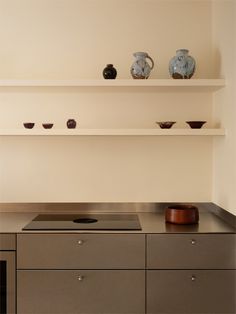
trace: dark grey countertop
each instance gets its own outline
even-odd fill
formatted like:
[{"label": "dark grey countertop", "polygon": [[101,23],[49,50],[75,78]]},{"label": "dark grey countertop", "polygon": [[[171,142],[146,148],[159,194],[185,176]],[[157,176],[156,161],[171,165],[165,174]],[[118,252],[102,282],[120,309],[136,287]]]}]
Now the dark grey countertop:
[{"label": "dark grey countertop", "polygon": [[[10,212],[9,208],[13,209],[16,207],[8,205],[5,212],[0,212],[0,233],[24,233],[31,232],[62,233],[236,233],[236,229],[218,216],[208,210],[204,205],[198,204],[200,217],[199,223],[194,225],[176,225],[165,222],[164,212],[162,206],[155,205],[152,202],[150,208],[147,203],[143,206],[132,206],[135,204],[129,204],[129,206],[119,205],[114,205],[114,209],[110,206],[111,211],[105,210],[104,212],[112,214],[123,213],[136,213],[139,218],[142,230],[123,231],[113,230],[92,230],[46,231],[22,231],[22,228],[26,225],[40,213],[48,213],[52,214],[65,213],[80,213],[103,212],[99,206],[97,207],[93,205],[93,209],[88,212],[86,207],[76,211],[74,206],[70,207],[64,212],[62,207],[58,209],[62,209],[57,212],[55,204],[45,210],[35,205],[35,207],[27,207],[27,212],[21,211],[22,206],[17,205],[18,212]],[[128,209],[132,209],[129,212]],[[115,208],[120,210],[115,210]]]}]

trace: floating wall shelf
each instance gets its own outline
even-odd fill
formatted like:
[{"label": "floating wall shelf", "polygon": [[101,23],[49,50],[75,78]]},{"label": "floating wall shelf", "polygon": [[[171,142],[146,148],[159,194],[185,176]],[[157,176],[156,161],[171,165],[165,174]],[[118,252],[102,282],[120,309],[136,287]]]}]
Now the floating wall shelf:
[{"label": "floating wall shelf", "polygon": [[0,130],[0,136],[221,136],[225,135],[225,129],[176,129],[171,129],[52,129],[48,130],[42,129],[4,129]]},{"label": "floating wall shelf", "polygon": [[107,80],[103,79],[99,80],[86,80],[0,80],[0,87],[115,87],[134,87],[132,88],[141,87],[143,88],[148,87],[156,88],[162,90],[166,89],[171,90],[196,91],[215,91],[224,87],[225,85],[225,79],[192,79],[188,80],[186,79],[182,80],[168,79],[153,79],[143,80],[125,79]]}]

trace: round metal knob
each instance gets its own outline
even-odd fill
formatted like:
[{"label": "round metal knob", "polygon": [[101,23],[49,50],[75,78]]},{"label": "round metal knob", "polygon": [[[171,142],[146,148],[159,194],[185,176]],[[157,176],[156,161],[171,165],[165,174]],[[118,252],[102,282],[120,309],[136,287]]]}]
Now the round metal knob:
[{"label": "round metal knob", "polygon": [[77,243],[79,245],[81,245],[85,242],[82,240],[78,240]]},{"label": "round metal knob", "polygon": [[192,239],[191,242],[192,245],[195,245],[196,244],[196,240],[194,239]]},{"label": "round metal knob", "polygon": [[191,278],[192,281],[196,281],[196,276],[194,275],[192,275]]},{"label": "round metal knob", "polygon": [[82,281],[84,277],[80,275],[77,277],[78,281]]}]

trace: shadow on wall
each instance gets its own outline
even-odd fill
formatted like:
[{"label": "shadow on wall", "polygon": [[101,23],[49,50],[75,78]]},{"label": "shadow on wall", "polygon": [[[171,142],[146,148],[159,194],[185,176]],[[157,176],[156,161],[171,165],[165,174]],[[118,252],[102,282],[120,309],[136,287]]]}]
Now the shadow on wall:
[{"label": "shadow on wall", "polygon": [[219,47],[213,47],[213,70],[214,74],[213,72],[215,78],[220,78],[222,73],[222,59],[220,51],[218,48]]}]

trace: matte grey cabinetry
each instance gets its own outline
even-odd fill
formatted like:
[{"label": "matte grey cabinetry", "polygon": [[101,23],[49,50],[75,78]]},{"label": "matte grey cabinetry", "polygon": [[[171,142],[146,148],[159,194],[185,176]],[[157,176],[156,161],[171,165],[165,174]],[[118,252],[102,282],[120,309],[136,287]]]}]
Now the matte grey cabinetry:
[{"label": "matte grey cabinetry", "polygon": [[15,292],[15,261],[16,239],[16,234],[0,234],[0,313],[9,314],[15,314],[16,297]]},{"label": "matte grey cabinetry", "polygon": [[126,314],[144,313],[145,295],[145,270],[59,270],[40,270],[36,271],[30,270],[26,271],[18,271],[18,314],[33,314],[37,313],[44,314],[62,314],[66,313],[70,314],[85,313],[97,314],[114,313]]},{"label": "matte grey cabinetry", "polygon": [[[17,314],[145,314],[158,314],[236,314],[236,269],[235,265],[236,253],[236,234],[189,234],[100,234],[66,234],[27,233],[18,235],[17,242]],[[145,248],[145,235],[146,237],[146,251]]]},{"label": "matte grey cabinetry", "polygon": [[155,234],[152,235],[148,235],[147,248],[147,265],[149,269],[235,269],[236,251],[236,234]]},{"label": "matte grey cabinetry", "polygon": [[18,268],[25,269],[99,269],[145,269],[145,235],[139,234],[63,234],[19,234],[17,242],[17,260]]},{"label": "matte grey cabinetry", "polygon": [[235,292],[236,272],[233,270],[147,270],[147,304],[148,313],[183,314],[203,314],[208,313],[215,314],[219,313],[224,314],[228,313],[235,314]]},{"label": "matte grey cabinetry", "polygon": [[145,235],[138,234],[19,234],[17,244],[17,292],[17,314],[53,314],[131,314],[145,314]]},{"label": "matte grey cabinetry", "polygon": [[10,234],[4,233],[6,234],[0,234],[0,250],[9,251],[15,251],[16,249],[16,235],[14,234]]},{"label": "matte grey cabinetry", "polygon": [[232,234],[168,234],[164,235],[147,235],[147,313],[150,314],[211,314],[236,314],[236,276],[235,257],[236,249],[235,245],[236,235]]}]

